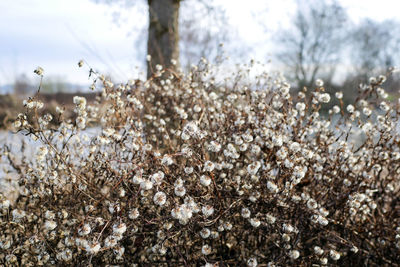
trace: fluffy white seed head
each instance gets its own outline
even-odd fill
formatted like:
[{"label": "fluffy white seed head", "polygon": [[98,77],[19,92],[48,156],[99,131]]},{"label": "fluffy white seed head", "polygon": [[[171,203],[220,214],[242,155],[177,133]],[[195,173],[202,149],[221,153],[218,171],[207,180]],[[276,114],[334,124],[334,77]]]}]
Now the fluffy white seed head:
[{"label": "fluffy white seed head", "polygon": [[153,199],[154,203],[159,206],[163,206],[166,202],[167,198],[165,193],[163,192],[158,192],[154,195]]},{"label": "fluffy white seed head", "polygon": [[300,254],[298,250],[291,250],[289,253],[289,257],[292,259],[296,259],[299,258]]},{"label": "fluffy white seed head", "polygon": [[330,253],[329,254],[332,259],[336,261],[340,259],[340,253],[334,250],[330,250]]}]

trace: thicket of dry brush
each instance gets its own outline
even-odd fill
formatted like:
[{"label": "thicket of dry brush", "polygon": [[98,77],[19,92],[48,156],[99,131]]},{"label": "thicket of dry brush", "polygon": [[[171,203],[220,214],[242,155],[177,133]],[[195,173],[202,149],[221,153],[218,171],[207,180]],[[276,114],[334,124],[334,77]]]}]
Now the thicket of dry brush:
[{"label": "thicket of dry brush", "polygon": [[[322,81],[317,81],[314,92],[290,93],[290,86],[279,76],[258,75],[257,84],[247,84],[246,77],[251,66],[245,66],[232,77],[221,80],[205,60],[186,76],[158,68],[153,78],[147,81],[135,81],[116,85],[100,75],[93,76],[101,95],[95,105],[88,105],[83,97],[75,97],[77,119],[73,121],[63,120],[63,110],[58,108],[61,125],[57,127],[50,123],[54,119],[51,115],[39,113],[43,105],[34,98],[25,101],[26,113],[20,114],[15,123],[21,133],[41,142],[32,158],[17,160],[15,155],[3,148],[2,159],[11,165],[9,172],[19,173],[19,196],[14,204],[4,195],[0,195],[0,263],[9,266],[89,265],[160,266],[291,266],[299,265],[394,266],[400,262],[400,138],[398,126],[400,107],[385,100],[387,95],[382,87],[386,77],[379,76],[360,86],[360,97],[354,105],[344,106],[340,91],[334,96],[326,93]],[[334,105],[326,117],[319,113],[320,108],[332,101]],[[88,136],[84,128],[98,124],[98,134]]]}]

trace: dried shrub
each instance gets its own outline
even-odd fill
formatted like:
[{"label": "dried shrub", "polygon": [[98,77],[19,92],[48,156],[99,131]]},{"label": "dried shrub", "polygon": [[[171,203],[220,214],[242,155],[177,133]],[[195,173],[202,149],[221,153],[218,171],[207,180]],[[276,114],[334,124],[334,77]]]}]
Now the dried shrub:
[{"label": "dried shrub", "polygon": [[[400,260],[400,197],[399,188],[400,158],[398,124],[399,106],[385,101],[384,76],[371,78],[370,83],[359,88],[360,96],[354,104],[344,107],[340,91],[334,96],[325,92],[323,82],[318,80],[310,98],[303,92],[291,96],[289,84],[281,77],[261,73],[253,85],[247,78],[253,65],[245,66],[234,75],[223,79],[215,68],[204,60],[187,75],[174,73],[159,67],[151,79],[115,85],[101,75],[91,76],[100,81],[101,100],[89,106],[84,97],[74,97],[76,120],[68,121],[59,113],[60,126],[49,126],[54,116],[37,114],[42,105],[36,98],[25,102],[27,113],[19,115],[14,125],[23,133],[40,142],[36,154],[17,162],[12,152],[3,150],[3,157],[19,175],[20,195],[13,205],[1,194],[0,263],[7,265],[37,266],[50,265],[100,266],[108,264],[130,266],[247,266],[335,265],[396,266]],[[336,103],[327,116],[322,116],[319,111],[328,102]],[[94,134],[84,129],[89,122],[99,125]]]}]

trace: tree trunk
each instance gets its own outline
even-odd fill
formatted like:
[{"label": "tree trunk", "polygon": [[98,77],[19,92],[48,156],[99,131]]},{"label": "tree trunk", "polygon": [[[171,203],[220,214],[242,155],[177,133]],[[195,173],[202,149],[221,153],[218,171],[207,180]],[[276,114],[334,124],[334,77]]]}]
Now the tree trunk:
[{"label": "tree trunk", "polygon": [[[151,61],[148,65],[147,72],[147,77],[150,77],[155,70],[155,66],[159,64],[167,68],[171,68],[175,69],[179,64],[179,38],[178,25],[180,0],[148,0],[149,12],[148,48],[148,53],[151,57]],[[171,64],[172,59],[177,61],[176,65]]]}]

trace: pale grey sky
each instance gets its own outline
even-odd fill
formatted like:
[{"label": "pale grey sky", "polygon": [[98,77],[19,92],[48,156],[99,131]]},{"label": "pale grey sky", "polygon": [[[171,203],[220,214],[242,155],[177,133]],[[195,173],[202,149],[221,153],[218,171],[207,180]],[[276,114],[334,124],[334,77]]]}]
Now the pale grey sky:
[{"label": "pale grey sky", "polygon": [[[142,62],[137,59],[146,54],[141,47],[135,47],[135,31],[147,25],[147,10],[142,0],[134,0],[143,4],[139,7],[123,12],[121,16],[123,20],[120,26],[112,23],[112,17],[116,9],[106,5],[96,4],[90,0],[0,0],[0,8],[3,12],[0,21],[0,85],[12,83],[18,74],[25,73],[34,81],[33,70],[38,66],[43,66],[46,76],[58,76],[70,82],[81,84],[87,84],[87,71],[77,68],[77,62],[81,59],[86,59],[95,69],[111,74],[118,79],[124,80],[136,76],[135,66],[141,66]],[[295,12],[295,5],[294,0],[246,0],[216,0],[219,4],[225,7],[231,23],[237,30],[241,41],[258,47],[253,55],[264,61],[268,46],[266,37],[259,23],[260,18],[266,20],[271,29],[276,29],[280,26],[288,26],[290,15]],[[355,22],[366,16],[379,21],[397,17],[400,4],[397,0],[341,0],[342,5],[347,8],[350,16]],[[265,16],[256,16],[260,10],[266,10]]]}]

